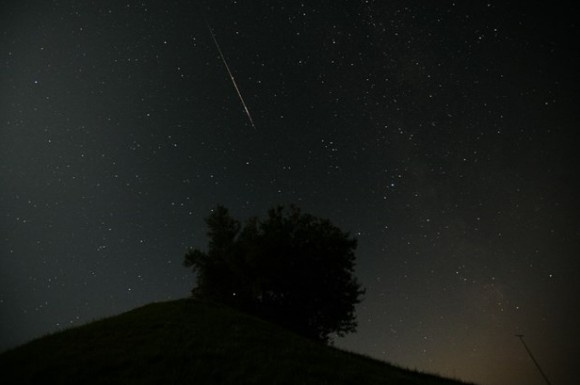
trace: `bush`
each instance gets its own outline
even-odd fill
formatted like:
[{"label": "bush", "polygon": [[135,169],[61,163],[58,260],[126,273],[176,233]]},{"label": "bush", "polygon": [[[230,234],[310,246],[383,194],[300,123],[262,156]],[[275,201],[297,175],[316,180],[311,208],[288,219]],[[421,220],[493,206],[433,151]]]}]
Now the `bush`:
[{"label": "bush", "polygon": [[232,217],[224,206],[217,206],[206,220],[209,240],[207,252],[191,248],[185,255],[185,266],[192,267],[197,276],[197,285],[192,292],[196,297],[224,303],[275,322],[309,338],[328,342],[331,332],[341,336],[356,330],[355,305],[360,302],[360,298],[364,291],[353,276],[357,240],[327,221],[302,212],[295,205],[288,208],[280,206],[269,210],[267,219],[260,221],[255,217],[248,220],[244,226]]}]

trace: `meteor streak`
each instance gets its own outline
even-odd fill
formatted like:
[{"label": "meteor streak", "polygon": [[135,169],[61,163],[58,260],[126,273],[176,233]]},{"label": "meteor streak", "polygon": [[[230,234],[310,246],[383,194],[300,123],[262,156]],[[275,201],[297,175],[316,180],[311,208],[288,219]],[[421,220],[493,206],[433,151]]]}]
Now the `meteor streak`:
[{"label": "meteor streak", "polygon": [[229,75],[234,87],[241,102],[251,125],[255,129],[257,129],[255,125],[249,110],[244,100],[239,88],[231,71],[228,65],[224,55],[222,51],[215,35],[209,23],[206,23],[216,47],[219,54]]}]

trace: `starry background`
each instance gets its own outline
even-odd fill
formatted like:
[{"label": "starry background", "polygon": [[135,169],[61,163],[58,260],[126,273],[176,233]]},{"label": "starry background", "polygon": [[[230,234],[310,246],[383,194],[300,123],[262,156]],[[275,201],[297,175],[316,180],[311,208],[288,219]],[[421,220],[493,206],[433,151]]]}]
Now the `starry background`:
[{"label": "starry background", "polygon": [[[521,332],[553,384],[575,384],[574,366],[580,353],[578,255],[580,239],[576,153],[578,146],[578,28],[570,10],[502,2],[394,1],[305,2],[226,0],[206,2],[166,1],[2,1],[0,15],[0,350],[54,331],[118,313],[146,303],[188,296],[195,277],[180,265],[187,246],[206,247],[204,218],[218,202],[240,219],[262,214],[274,204],[294,203],[311,213],[328,219],[359,238],[357,275],[367,289],[366,299],[358,306],[359,332],[336,341],[336,346],[405,366],[488,385],[544,384],[515,334]],[[205,23],[211,24],[256,124],[250,124]]]}]

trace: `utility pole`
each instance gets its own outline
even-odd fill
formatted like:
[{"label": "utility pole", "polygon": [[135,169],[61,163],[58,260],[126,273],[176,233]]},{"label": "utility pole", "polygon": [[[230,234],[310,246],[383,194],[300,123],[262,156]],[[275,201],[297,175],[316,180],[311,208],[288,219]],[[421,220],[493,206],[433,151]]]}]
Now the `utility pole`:
[{"label": "utility pole", "polygon": [[551,384],[546,375],[542,370],[539,364],[534,357],[523,339],[524,335],[520,334],[516,334],[515,336],[519,338],[527,352],[537,368],[547,384],[552,385]]}]

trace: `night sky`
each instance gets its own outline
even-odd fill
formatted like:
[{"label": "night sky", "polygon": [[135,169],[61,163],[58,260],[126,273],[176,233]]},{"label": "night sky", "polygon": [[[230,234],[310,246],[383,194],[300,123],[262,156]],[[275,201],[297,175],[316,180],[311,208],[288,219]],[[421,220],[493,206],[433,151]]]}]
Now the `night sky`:
[{"label": "night sky", "polygon": [[[358,308],[359,332],[336,341],[336,346],[404,366],[488,385],[545,384],[516,335],[520,332],[553,384],[576,384],[580,341],[579,276],[580,245],[578,147],[580,50],[577,21],[571,9],[515,5],[508,1],[248,1],[11,1],[0,4],[0,351],[51,332],[122,312],[147,303],[187,297],[195,276],[181,264],[187,247],[207,247],[204,219],[216,204],[224,204],[238,219],[264,214],[273,205],[294,203],[307,212],[326,218],[358,238],[356,275],[368,291]],[[251,124],[210,33],[210,24],[256,127]]]}]

